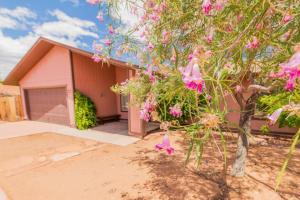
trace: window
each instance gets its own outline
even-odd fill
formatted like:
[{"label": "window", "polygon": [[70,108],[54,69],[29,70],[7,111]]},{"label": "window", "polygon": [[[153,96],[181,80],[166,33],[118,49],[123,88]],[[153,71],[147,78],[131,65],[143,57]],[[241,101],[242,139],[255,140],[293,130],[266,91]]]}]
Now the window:
[{"label": "window", "polygon": [[129,99],[128,95],[120,95],[121,112],[128,112],[128,99]]}]

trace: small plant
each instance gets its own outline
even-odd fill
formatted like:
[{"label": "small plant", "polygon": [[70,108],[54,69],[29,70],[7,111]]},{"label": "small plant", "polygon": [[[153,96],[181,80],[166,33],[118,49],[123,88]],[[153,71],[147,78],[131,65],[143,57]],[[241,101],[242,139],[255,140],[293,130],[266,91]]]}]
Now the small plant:
[{"label": "small plant", "polygon": [[270,129],[268,125],[263,125],[260,127],[260,131],[264,134],[268,134],[270,131]]},{"label": "small plant", "polygon": [[76,125],[78,129],[83,130],[87,129],[96,125],[96,108],[94,104],[90,98],[84,95],[78,91],[76,91],[75,94],[75,117]]}]

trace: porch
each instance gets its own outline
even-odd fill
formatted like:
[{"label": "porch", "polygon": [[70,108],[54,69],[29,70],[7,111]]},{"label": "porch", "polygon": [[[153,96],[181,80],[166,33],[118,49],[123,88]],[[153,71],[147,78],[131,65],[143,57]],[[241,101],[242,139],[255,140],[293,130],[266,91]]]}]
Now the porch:
[{"label": "porch", "polygon": [[[100,132],[104,132],[112,134],[126,135],[126,136],[130,135],[128,133],[129,128],[128,127],[128,120],[118,120],[120,121],[109,122],[99,125],[93,128],[91,128],[91,130]],[[146,133],[157,130],[159,129],[159,125],[158,123],[150,122],[148,123],[146,123]]]}]

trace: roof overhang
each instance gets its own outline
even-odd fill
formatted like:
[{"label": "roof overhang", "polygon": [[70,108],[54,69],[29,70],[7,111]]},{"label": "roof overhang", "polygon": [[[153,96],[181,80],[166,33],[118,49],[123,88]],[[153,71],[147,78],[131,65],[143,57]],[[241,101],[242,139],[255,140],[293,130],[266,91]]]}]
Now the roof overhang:
[{"label": "roof overhang", "polygon": [[[44,56],[55,46],[59,46],[67,49],[74,53],[91,58],[93,55],[93,53],[67,45],[51,40],[46,38],[40,37],[28,51],[19,62],[13,69],[6,78],[3,83],[7,85],[18,85],[20,80],[33,68],[35,64],[39,62],[40,59]],[[135,70],[139,67],[135,65],[131,65],[125,62],[110,58],[107,63],[114,65],[115,66],[127,68]]]}]

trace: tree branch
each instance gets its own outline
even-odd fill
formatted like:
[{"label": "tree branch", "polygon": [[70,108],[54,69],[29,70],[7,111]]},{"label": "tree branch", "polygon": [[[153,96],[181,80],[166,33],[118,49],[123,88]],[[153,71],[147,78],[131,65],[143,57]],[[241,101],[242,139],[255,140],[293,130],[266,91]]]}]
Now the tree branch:
[{"label": "tree branch", "polygon": [[251,84],[253,85],[249,85],[247,89],[247,91],[252,92],[266,93],[270,93],[272,88],[271,86],[267,87],[261,85]]}]

